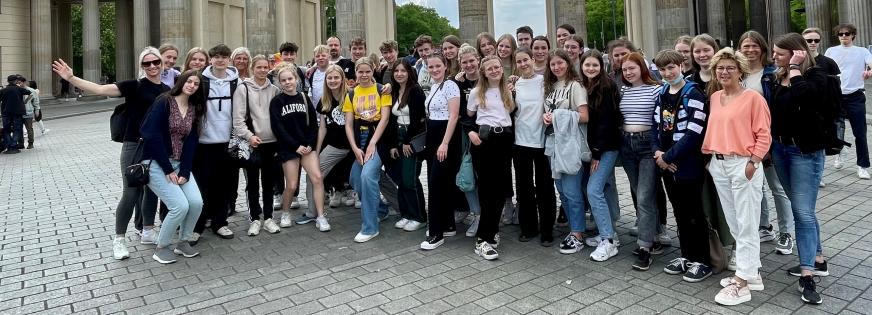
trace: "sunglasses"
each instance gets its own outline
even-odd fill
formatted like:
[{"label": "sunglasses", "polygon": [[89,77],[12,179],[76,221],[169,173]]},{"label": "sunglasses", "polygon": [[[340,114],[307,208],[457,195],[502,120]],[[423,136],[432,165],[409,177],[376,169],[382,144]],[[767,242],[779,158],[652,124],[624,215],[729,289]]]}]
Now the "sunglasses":
[{"label": "sunglasses", "polygon": [[849,36],[853,35],[852,33],[848,32],[840,32],[836,34],[841,37],[844,36]]},{"label": "sunglasses", "polygon": [[806,42],[809,43],[820,43],[821,41],[821,39],[806,39]]},{"label": "sunglasses", "polygon": [[143,68],[147,68],[151,65],[152,66],[160,66],[162,62],[161,60],[157,59],[158,60],[148,61],[144,61],[140,64]]}]

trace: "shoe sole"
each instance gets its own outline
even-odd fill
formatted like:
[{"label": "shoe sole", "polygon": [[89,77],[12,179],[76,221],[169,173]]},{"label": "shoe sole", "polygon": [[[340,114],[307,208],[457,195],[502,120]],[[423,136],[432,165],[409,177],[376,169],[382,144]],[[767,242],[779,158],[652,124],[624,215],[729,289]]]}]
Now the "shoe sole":
[{"label": "shoe sole", "polygon": [[760,240],[761,243],[766,242],[770,242],[775,240],[775,237],[773,236],[769,237],[764,237],[766,238],[761,237]]},{"label": "shoe sole", "polygon": [[246,234],[249,236],[256,236],[260,233],[255,233],[249,232]]},{"label": "shoe sole", "polygon": [[651,263],[652,265],[653,259],[652,259],[648,261],[648,265],[646,266],[641,266],[634,263],[632,266],[633,269],[639,271],[648,271],[650,268]]},{"label": "shoe sole", "polygon": [[314,219],[310,219],[308,220],[294,221],[295,224],[300,225],[304,225],[315,221]]},{"label": "shoe sole", "polygon": [[[408,228],[404,226],[402,229],[403,230],[407,232],[413,232],[419,230],[427,225],[421,225],[415,228]],[[443,232],[443,236],[445,236],[444,234]]]},{"label": "shoe sole", "polygon": [[145,245],[152,245],[157,244],[153,241],[142,241],[141,239],[140,244]]},{"label": "shoe sole", "polygon": [[156,261],[162,264],[169,264],[174,263],[177,261],[175,260],[164,260],[160,259],[157,255],[153,255],[152,258]]},{"label": "shoe sole", "polygon": [[575,254],[581,251],[582,249],[583,248],[579,248],[577,249],[573,249],[569,250],[559,249],[559,252],[562,254],[568,255],[571,254]]},{"label": "shoe sole", "polygon": [[812,301],[808,299],[802,294],[804,290],[804,288],[800,286],[797,286],[798,290],[801,294],[801,298],[803,302],[808,303],[806,304],[818,305],[822,304],[822,296],[821,298],[820,296],[818,301]]},{"label": "shoe sole", "polygon": [[186,254],[180,250],[174,249],[174,251],[173,252],[178,255],[180,255],[187,258],[191,258],[195,257],[199,255],[199,252],[197,252],[193,254]]},{"label": "shoe sole", "polygon": [[378,232],[364,239],[356,239],[355,237],[354,241],[358,243],[363,243],[368,241],[374,238],[380,234]]},{"label": "shoe sole", "polygon": [[793,251],[791,250],[793,249],[785,250],[776,248],[776,253],[780,255],[791,255]]},{"label": "shoe sole", "polygon": [[[828,271],[823,271],[815,270],[811,273],[815,276],[828,276],[830,275]],[[801,273],[795,273],[788,271],[789,274],[793,276],[800,277],[801,277]]]},{"label": "shoe sole", "polygon": [[479,252],[480,251],[476,250],[475,253],[480,256],[486,260],[493,260],[498,259],[499,255],[498,254],[491,256],[489,256]]},{"label": "shoe sole", "polygon": [[129,253],[128,255],[120,256],[122,257],[114,256],[112,257],[117,260],[122,260],[130,258],[129,257]]},{"label": "shoe sole", "polygon": [[719,299],[716,295],[715,299],[715,303],[716,302],[719,304],[728,306],[732,306],[751,301],[751,296],[749,295],[747,296],[743,296],[736,300],[725,300]]},{"label": "shoe sole", "polygon": [[664,268],[664,273],[672,275],[677,275],[682,274],[687,272],[685,271],[677,271],[671,270]]},{"label": "shoe sole", "polygon": [[433,250],[444,244],[444,239],[434,244],[430,244],[425,242],[421,244],[420,248],[423,250]]},{"label": "shoe sole", "polygon": [[[747,283],[748,286],[751,291],[762,291],[765,289],[765,285],[762,283]],[[721,287],[727,287],[724,285],[725,284],[721,282],[719,283]]]},{"label": "shoe sole", "polygon": [[684,276],[682,277],[683,281],[691,283],[696,283],[701,282],[708,278],[713,274],[711,273],[710,273],[705,276],[699,279],[690,278],[686,276]]},{"label": "shoe sole", "polygon": [[318,226],[318,230],[321,232],[328,232],[332,229],[330,227],[326,228],[327,229],[319,227]]}]

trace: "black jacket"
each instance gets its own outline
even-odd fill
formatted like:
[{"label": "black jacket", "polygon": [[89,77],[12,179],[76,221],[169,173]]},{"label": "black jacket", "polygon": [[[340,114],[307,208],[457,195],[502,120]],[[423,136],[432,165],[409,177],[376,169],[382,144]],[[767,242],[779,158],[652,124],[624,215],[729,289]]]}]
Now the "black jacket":
[{"label": "black jacket", "polygon": [[[589,142],[593,160],[599,160],[603,152],[610,151],[616,151],[620,149],[622,141],[622,135],[620,131],[622,123],[621,113],[618,108],[618,97],[616,88],[612,84],[611,86],[599,89],[601,94],[596,96],[598,104],[588,106],[589,111],[588,134],[588,141]],[[589,95],[589,102],[592,98]]]},{"label": "black jacket", "polygon": [[780,82],[773,82],[773,100],[769,104],[772,122],[772,133],[773,141],[779,141],[779,137],[791,137],[802,152],[808,153],[824,149],[828,141],[825,130],[827,122],[823,117],[829,117],[827,102],[824,98],[827,85],[826,70],[817,66],[808,70],[801,76],[796,76],[790,79],[790,87],[781,86]]},{"label": "black jacket", "polygon": [[[169,107],[171,103],[169,96],[161,96],[156,99],[154,103],[149,109],[147,113],[140,129],[140,133],[144,142],[143,159],[148,159],[152,160],[159,165],[166,175],[174,171],[169,159],[172,150],[172,146],[169,128]],[[184,138],[179,170],[177,174],[180,177],[189,178],[195,149],[198,143],[198,130],[195,116],[189,134]]]},{"label": "black jacket", "polygon": [[24,115],[26,112],[24,101],[24,96],[32,94],[27,89],[11,84],[0,90],[0,112],[4,115]]},{"label": "black jacket", "polygon": [[[414,136],[426,131],[426,125],[425,110],[424,106],[425,98],[423,90],[419,85],[415,84],[410,88],[406,106],[409,106],[410,122],[405,137],[400,137],[397,131],[399,127],[397,115],[391,115],[386,129],[382,138],[384,143],[390,146],[390,148],[396,148],[401,149],[402,145],[408,145]],[[396,100],[400,97],[399,92],[399,88],[395,88],[391,99]]]}]

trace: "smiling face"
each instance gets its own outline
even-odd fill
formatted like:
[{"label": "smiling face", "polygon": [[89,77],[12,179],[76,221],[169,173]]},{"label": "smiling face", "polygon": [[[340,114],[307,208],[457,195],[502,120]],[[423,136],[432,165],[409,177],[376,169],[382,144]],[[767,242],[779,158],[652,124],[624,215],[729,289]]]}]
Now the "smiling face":
[{"label": "smiling face", "polygon": [[562,46],[567,38],[571,35],[568,30],[562,28],[558,28],[556,31],[556,37],[558,45],[558,47]]},{"label": "smiling face", "polygon": [[533,59],[538,62],[543,62],[547,60],[548,54],[548,46],[546,42],[542,40],[537,40],[532,43]]},{"label": "smiling face", "polygon": [[482,38],[481,40],[481,44],[479,46],[479,50],[483,57],[484,56],[489,56],[495,54],[495,50],[494,43],[490,41],[490,40],[486,38]]},{"label": "smiling face", "polygon": [[399,84],[404,85],[407,81],[409,77],[409,70],[404,67],[406,66],[401,63],[396,66],[393,72],[394,81],[395,79]]},{"label": "smiling face", "polygon": [[450,60],[458,58],[457,57],[457,53],[459,48],[450,42],[447,42],[447,41],[442,43],[441,47],[442,51],[442,53],[446,59]]},{"label": "smiling face", "polygon": [[593,79],[599,75],[602,70],[598,58],[592,57],[587,57],[582,64],[582,69],[583,75],[589,79]]},{"label": "smiling face", "polygon": [[365,56],[366,52],[366,50],[365,46],[361,45],[352,45],[350,49],[351,51],[352,56],[352,60],[355,61]]},{"label": "smiling face", "polygon": [[478,56],[473,53],[467,53],[462,55],[460,61],[463,72],[467,74],[474,74],[478,72],[479,62]]},{"label": "smiling face", "polygon": [[818,48],[820,44],[821,40],[821,35],[815,32],[811,32],[806,34],[802,35],[806,42],[809,48],[812,52],[818,52]]},{"label": "smiling face", "polygon": [[397,50],[393,49],[390,49],[386,51],[381,51],[382,56],[388,64],[395,62],[397,59]]},{"label": "smiling face", "polygon": [[165,69],[169,69],[175,66],[176,61],[178,57],[178,53],[176,50],[170,49],[165,51],[162,55],[163,60]]},{"label": "smiling face", "polygon": [[516,35],[518,46],[521,47],[531,48],[532,38],[531,34],[525,33],[517,33]]},{"label": "smiling face", "polygon": [[210,58],[210,63],[212,66],[214,71],[220,72],[226,70],[229,64],[229,56],[216,55]]},{"label": "smiling face", "polygon": [[357,66],[356,71],[357,82],[362,86],[367,87],[372,81],[372,75],[373,71],[372,67],[368,64],[361,64]]},{"label": "smiling face", "polygon": [[270,70],[269,61],[264,59],[260,59],[255,62],[253,66],[253,74],[254,78],[258,80],[262,80],[266,79]]},{"label": "smiling face", "polygon": [[446,65],[444,63],[441,58],[433,57],[427,58],[427,65],[428,71],[432,79],[440,83],[445,77],[445,69]]},{"label": "smiling face", "polygon": [[761,62],[762,52],[761,47],[755,41],[750,38],[746,38],[740,45],[740,52],[745,55],[749,62],[752,63]]},{"label": "smiling face", "polygon": [[789,50],[783,49],[777,46],[773,46],[773,58],[776,66],[785,68],[789,66],[789,61],[794,54]]},{"label": "smiling face", "polygon": [[682,55],[685,59],[682,65],[684,69],[682,70],[687,70],[693,67],[691,62],[692,58],[692,54],[691,50],[690,45],[683,43],[677,43],[674,48],[677,51]]},{"label": "smiling face", "polygon": [[188,96],[190,96],[197,92],[197,88],[198,90],[200,84],[200,80],[199,76],[195,75],[190,75],[187,79],[182,89],[182,93]]},{"label": "smiling face", "polygon": [[142,61],[141,66],[145,73],[146,77],[155,77],[159,75],[162,70],[162,63],[159,57],[152,54],[149,54],[144,57]]},{"label": "smiling face", "polygon": [[241,54],[236,55],[234,59],[233,60],[233,65],[238,69],[248,69],[250,64],[250,59],[248,55],[243,53],[239,53]]},{"label": "smiling face", "polygon": [[281,51],[281,57],[284,62],[291,63],[295,63],[296,56],[296,52],[287,51],[283,51],[282,53]]},{"label": "smiling face", "polygon": [[630,61],[628,62],[623,62],[621,66],[622,74],[625,80],[633,86],[639,86],[642,82],[641,68],[639,64],[634,62]]},{"label": "smiling face", "polygon": [[614,66],[612,67],[615,69],[620,69],[626,57],[630,52],[628,48],[620,46],[613,48],[610,54],[610,56]]},{"label": "smiling face", "polygon": [[205,68],[206,64],[207,56],[200,52],[198,52],[193,55],[192,56],[186,68],[187,69],[193,70],[200,71]]},{"label": "smiling face", "polygon": [[495,59],[490,59],[482,64],[482,68],[485,72],[485,76],[491,81],[500,81],[503,77],[503,69],[501,64],[499,60]]},{"label": "smiling face", "polygon": [[741,73],[740,73],[738,64],[735,60],[729,59],[721,59],[714,67],[715,73],[717,77],[718,82],[724,87],[729,87],[733,86],[738,85],[741,78]]},{"label": "smiling face", "polygon": [[507,38],[499,42],[497,49],[498,57],[503,59],[510,58],[510,56],[514,53],[510,41],[511,40]]},{"label": "smiling face", "polygon": [[711,59],[714,56],[715,52],[713,47],[709,45],[702,42],[698,42],[693,48],[692,52],[694,60],[704,69],[708,69],[710,65]]},{"label": "smiling face", "polygon": [[340,57],[341,48],[341,44],[338,38],[332,37],[327,40],[327,45],[329,49],[331,58],[336,59]]},{"label": "smiling face", "polygon": [[532,56],[531,56],[525,52],[520,52],[515,54],[516,62],[516,66],[522,76],[529,76],[534,73]]},{"label": "smiling face", "polygon": [[296,76],[294,75],[293,71],[289,70],[285,70],[280,72],[279,81],[283,89],[288,93],[293,94],[296,92],[297,82]]},{"label": "smiling face", "polygon": [[566,39],[563,44],[563,48],[567,53],[572,60],[573,58],[573,62],[576,62],[579,57],[580,53],[581,47],[578,42],[570,38],[571,39]]},{"label": "smiling face", "polygon": [[342,83],[343,83],[342,76],[339,70],[334,70],[327,72],[325,76],[325,80],[327,87],[331,90],[335,90],[339,89]]},{"label": "smiling face", "polygon": [[560,80],[565,80],[567,75],[567,71],[568,65],[567,61],[562,58],[555,56],[549,62],[549,68],[552,73]]}]

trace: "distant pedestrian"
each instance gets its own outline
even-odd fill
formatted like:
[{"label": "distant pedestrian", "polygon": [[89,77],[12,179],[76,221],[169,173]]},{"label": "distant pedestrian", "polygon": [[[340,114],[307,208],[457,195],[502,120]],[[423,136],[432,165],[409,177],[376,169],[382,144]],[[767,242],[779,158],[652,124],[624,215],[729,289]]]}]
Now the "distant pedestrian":
[{"label": "distant pedestrian", "polygon": [[4,154],[14,154],[19,153],[22,146],[18,141],[22,134],[23,122],[23,118],[26,112],[24,98],[32,94],[31,92],[19,85],[19,78],[22,76],[17,75],[11,75],[7,78],[8,84],[5,88],[0,89],[0,115],[2,115],[3,131],[4,142],[7,148]]}]

